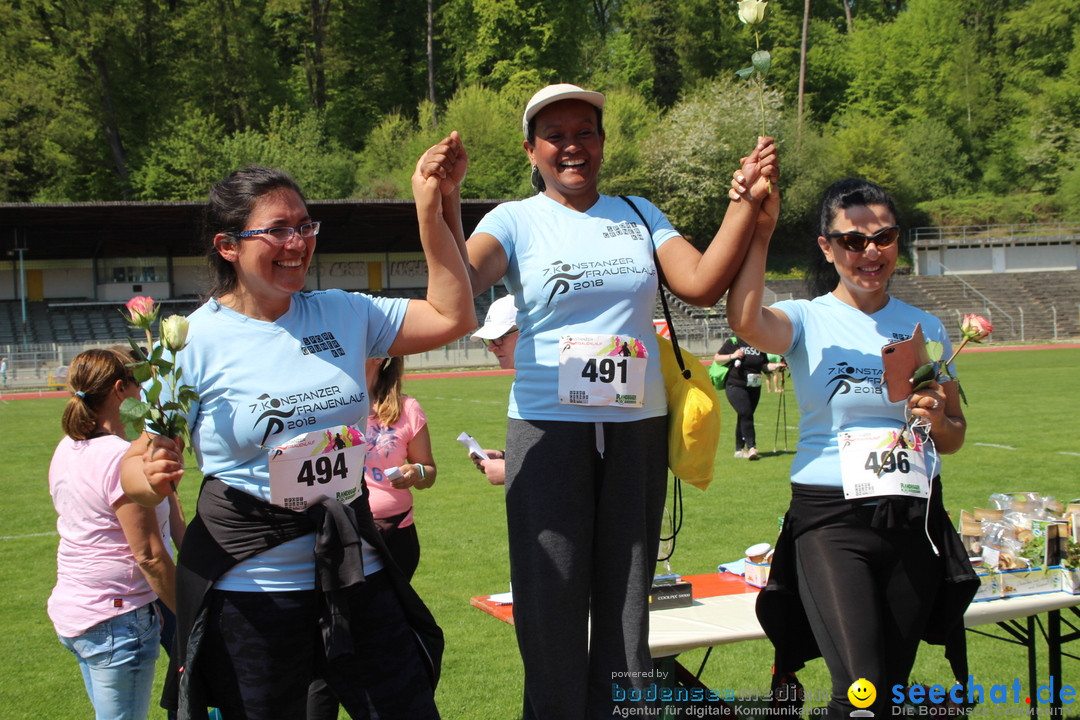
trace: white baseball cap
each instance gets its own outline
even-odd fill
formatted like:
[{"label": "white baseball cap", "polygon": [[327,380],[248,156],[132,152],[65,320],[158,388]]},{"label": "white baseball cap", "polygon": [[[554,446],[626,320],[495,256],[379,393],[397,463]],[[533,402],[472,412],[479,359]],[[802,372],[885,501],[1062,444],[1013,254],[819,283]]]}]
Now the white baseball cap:
[{"label": "white baseball cap", "polygon": [[528,129],[529,123],[541,109],[555,102],[574,99],[581,100],[593,105],[599,110],[603,109],[605,102],[605,96],[601,93],[593,91],[587,91],[575,85],[566,83],[548,85],[534,94],[527,104],[524,112],[522,130],[526,140],[528,136]]},{"label": "white baseball cap", "polygon": [[513,295],[507,295],[492,303],[485,317],[483,325],[471,336],[475,339],[484,340],[492,340],[503,336],[516,326],[516,320],[517,310],[515,306]]}]

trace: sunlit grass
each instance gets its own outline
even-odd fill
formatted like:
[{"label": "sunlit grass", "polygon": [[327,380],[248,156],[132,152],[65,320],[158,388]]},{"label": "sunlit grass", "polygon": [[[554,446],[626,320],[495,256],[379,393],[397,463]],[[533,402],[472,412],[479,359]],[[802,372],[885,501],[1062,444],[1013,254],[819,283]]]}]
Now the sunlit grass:
[{"label": "sunlit grass", "polygon": [[[414,582],[447,633],[447,653],[437,698],[443,717],[453,720],[512,720],[520,716],[522,675],[512,628],[469,606],[469,597],[508,589],[508,566],[502,489],[489,486],[454,439],[465,430],[486,447],[503,447],[508,376],[476,378],[406,379],[406,391],[419,399],[428,416],[439,477],[433,488],[417,493],[416,519],[423,556]],[[0,450],[4,507],[0,519],[0,718],[78,720],[92,715],[75,662],[58,644],[45,611],[45,601],[55,580],[55,518],[47,490],[47,467],[60,433],[61,399],[0,402]],[[1080,496],[1077,412],[1080,350],[1062,349],[962,354],[958,367],[969,402],[967,445],[944,461],[945,504],[955,519],[961,509],[985,505],[992,492],[1033,490],[1065,499]],[[674,571],[687,575],[714,572],[718,563],[736,559],[749,544],[773,540],[789,499],[788,467],[795,449],[798,413],[790,391],[782,407],[778,395],[765,392],[756,415],[759,462],[733,459],[733,412],[724,404],[724,427],[714,483],[706,492],[685,488],[685,520],[671,564]],[[772,651],[768,641],[752,641],[715,648],[701,678],[709,687],[762,692],[768,688]],[[970,665],[977,681],[986,686],[1021,679],[1026,688],[1027,666],[1024,648],[969,634]],[[951,681],[940,647],[922,646],[913,678],[929,684]],[[807,688],[821,692],[828,688],[828,675],[819,659],[799,674]],[[188,512],[193,512],[199,476],[195,471],[179,488]],[[1080,662],[1064,659],[1065,682],[1080,685]],[[706,651],[698,650],[679,656],[685,666],[696,672]],[[164,711],[154,707],[150,718],[165,718]],[[1045,683],[1046,659],[1040,656],[1039,662]]]}]

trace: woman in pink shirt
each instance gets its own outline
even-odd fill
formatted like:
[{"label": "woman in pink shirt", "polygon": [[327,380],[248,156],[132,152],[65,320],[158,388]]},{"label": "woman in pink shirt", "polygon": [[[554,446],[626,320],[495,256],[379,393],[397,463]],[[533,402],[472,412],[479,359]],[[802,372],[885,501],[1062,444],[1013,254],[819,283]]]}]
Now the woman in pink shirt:
[{"label": "woman in pink shirt", "polygon": [[[364,473],[372,515],[393,559],[410,581],[418,565],[420,556],[418,535],[414,524],[412,488],[425,489],[434,483],[437,471],[433,458],[426,416],[418,401],[402,393],[403,357],[389,358],[369,358],[366,362],[366,376],[371,408],[365,435],[367,446]],[[306,720],[332,720],[338,717],[338,700],[323,679],[314,679],[309,689]],[[399,475],[387,477],[390,469],[398,471]]]},{"label": "woman in pink shirt", "polygon": [[[420,549],[413,516],[413,501],[411,488],[422,489],[431,487],[435,481],[437,470],[433,458],[426,416],[418,401],[402,392],[404,368],[403,357],[389,358],[369,358],[365,364],[371,407],[366,433],[367,451],[365,463],[365,478],[370,494],[369,500],[374,519],[395,561],[410,579],[418,566]],[[387,471],[393,468],[400,472],[400,477],[387,477]]]},{"label": "woman in pink shirt", "polygon": [[[57,583],[48,601],[48,612],[60,640],[77,658],[86,689],[98,719],[125,720],[147,718],[158,652],[161,617],[154,601],[160,597],[169,608],[175,610],[175,567],[163,539],[157,510],[140,506],[125,497],[120,482],[120,462],[129,446],[118,409],[126,397],[137,398],[141,388],[132,378],[127,355],[112,349],[94,349],[75,356],[68,371],[68,385],[72,394],[61,418],[65,435],[54,452],[49,471],[49,488],[58,517]],[[158,508],[167,517],[169,506],[164,503]]]}]

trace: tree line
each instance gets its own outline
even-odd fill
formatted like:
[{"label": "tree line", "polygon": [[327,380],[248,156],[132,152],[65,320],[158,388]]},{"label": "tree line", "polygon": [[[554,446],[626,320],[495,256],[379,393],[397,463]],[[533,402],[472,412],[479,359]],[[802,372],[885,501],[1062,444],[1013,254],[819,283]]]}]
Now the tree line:
[{"label": "tree line", "polygon": [[649,196],[693,241],[708,241],[722,217],[730,174],[763,126],[780,140],[784,214],[778,234],[782,246],[814,233],[816,202],[826,184],[846,174],[872,178],[895,192],[909,224],[1026,222],[1080,216],[1080,8],[1075,0],[770,0],[759,40],[773,57],[764,92],[738,77],[756,47],[752,31],[738,20],[735,0],[85,0],[10,0],[0,8],[0,201],[198,200],[227,171],[254,162],[287,168],[312,198],[409,198],[408,178],[421,151],[454,128],[462,134],[472,162],[462,193],[472,198],[516,198],[531,194],[519,123],[524,101],[549,82],[572,82],[607,93],[607,149],[600,190]]}]

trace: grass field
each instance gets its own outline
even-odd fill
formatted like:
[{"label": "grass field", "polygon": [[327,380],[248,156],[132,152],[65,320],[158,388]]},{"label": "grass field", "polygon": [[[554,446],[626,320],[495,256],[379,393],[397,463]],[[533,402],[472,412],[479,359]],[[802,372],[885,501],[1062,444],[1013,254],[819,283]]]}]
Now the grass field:
[{"label": "grass field", "polygon": [[[408,378],[405,390],[419,399],[428,415],[440,477],[433,488],[417,493],[417,520],[423,556],[414,582],[447,633],[447,650],[437,699],[444,718],[451,720],[512,720],[519,717],[522,676],[512,629],[469,606],[470,596],[505,591],[509,582],[502,491],[489,485],[473,467],[455,438],[464,430],[486,447],[503,446],[508,376],[438,379]],[[47,489],[47,466],[60,434],[61,398],[0,402],[0,467],[4,510],[0,517],[0,719],[66,720],[93,716],[75,662],[57,642],[44,606],[55,579],[55,517]],[[959,454],[946,458],[943,475],[946,506],[955,518],[961,508],[984,506],[992,492],[1033,490],[1065,500],[1080,496],[1080,447],[1076,409],[1080,396],[1080,349],[1056,349],[964,354],[958,366],[969,402],[967,443]],[[787,395],[786,434],[777,395],[764,393],[756,416],[760,461],[752,463],[731,457],[733,412],[725,405],[723,440],[716,464],[716,479],[707,492],[685,489],[685,520],[672,563],[673,570],[687,575],[714,571],[718,563],[737,559],[748,545],[775,539],[778,517],[784,513],[789,497],[787,472],[795,447],[798,415],[793,394]],[[709,687],[759,693],[768,689],[772,650],[767,641],[753,641],[715,648],[702,677]],[[1026,658],[1022,647],[969,634],[969,656],[976,681],[986,686],[1021,680],[1026,689]],[[929,684],[950,682],[940,647],[923,646],[912,679]],[[799,674],[807,689],[822,696],[829,686],[824,664],[818,659]],[[199,473],[192,471],[179,490],[190,515],[194,505]],[[1064,682],[1080,686],[1080,660],[1064,659]],[[685,666],[696,672],[705,651],[695,651],[679,657]],[[551,457],[552,472],[557,472],[562,458]],[[150,718],[165,718],[164,711],[154,707]],[[1045,658],[1040,658],[1041,682],[1045,682]]]}]

